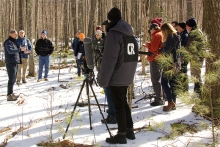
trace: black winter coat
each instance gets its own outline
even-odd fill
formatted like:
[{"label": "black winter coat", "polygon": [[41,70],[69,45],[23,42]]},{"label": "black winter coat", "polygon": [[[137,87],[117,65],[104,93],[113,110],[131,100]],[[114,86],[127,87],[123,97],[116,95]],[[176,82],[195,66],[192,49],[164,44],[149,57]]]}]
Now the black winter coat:
[{"label": "black winter coat", "polygon": [[52,43],[49,39],[45,38],[47,39],[40,38],[42,39],[37,40],[35,50],[37,54],[37,55],[44,56],[51,55],[53,53],[54,49],[54,47]]}]

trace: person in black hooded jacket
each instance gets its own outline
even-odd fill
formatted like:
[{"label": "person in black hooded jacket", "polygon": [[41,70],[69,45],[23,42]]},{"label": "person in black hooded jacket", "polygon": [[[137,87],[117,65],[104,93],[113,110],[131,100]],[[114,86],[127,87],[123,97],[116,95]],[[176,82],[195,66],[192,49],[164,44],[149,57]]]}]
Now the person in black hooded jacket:
[{"label": "person in black hooded jacket", "polygon": [[107,36],[106,34],[104,49],[102,61],[100,73],[99,85],[102,87],[106,87],[109,86],[110,88],[113,103],[116,110],[116,117],[118,124],[118,132],[115,136],[110,138],[106,138],[106,143],[117,144],[115,143],[125,144],[127,143],[126,138],[131,139],[136,139],[133,130],[133,123],[131,115],[131,111],[127,103],[127,89],[129,85],[133,83],[134,75],[136,70],[138,58],[138,47],[137,42],[133,34],[132,27],[128,23],[121,19],[121,13],[119,9],[114,7],[109,12],[107,16],[108,20],[108,25],[107,23],[106,28]]}]

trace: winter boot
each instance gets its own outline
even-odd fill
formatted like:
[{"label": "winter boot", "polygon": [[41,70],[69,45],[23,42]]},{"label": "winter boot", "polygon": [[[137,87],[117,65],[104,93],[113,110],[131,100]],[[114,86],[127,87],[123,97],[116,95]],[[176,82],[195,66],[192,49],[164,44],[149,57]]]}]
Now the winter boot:
[{"label": "winter boot", "polygon": [[176,108],[175,104],[172,100],[171,102],[168,102],[168,105],[163,107],[163,111],[168,111],[177,109]]},{"label": "winter boot", "polygon": [[110,138],[106,138],[106,142],[112,144],[126,144],[127,143],[126,138],[126,133],[117,132],[119,133],[114,136]]},{"label": "winter boot", "polygon": [[16,98],[11,94],[7,96],[7,101],[16,101],[18,99]]},{"label": "winter boot", "polygon": [[101,122],[104,123],[105,123],[105,120],[107,124],[116,124],[117,122],[117,120],[115,116],[112,116],[108,115],[106,119],[102,119]]},{"label": "winter boot", "polygon": [[126,138],[133,140],[135,139],[135,135],[133,129],[134,128],[128,128],[126,131]]},{"label": "winter boot", "polygon": [[10,94],[16,99],[19,98],[19,95],[15,95],[14,93]]}]

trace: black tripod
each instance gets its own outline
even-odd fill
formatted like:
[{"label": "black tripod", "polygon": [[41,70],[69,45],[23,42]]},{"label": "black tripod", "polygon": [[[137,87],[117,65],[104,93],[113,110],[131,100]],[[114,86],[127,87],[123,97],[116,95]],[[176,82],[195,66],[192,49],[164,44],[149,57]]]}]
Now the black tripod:
[{"label": "black tripod", "polygon": [[[89,85],[95,99],[100,112],[102,116],[103,120],[105,120],[99,104],[96,96],[93,89],[91,83],[91,81],[87,76],[84,80],[81,88],[77,99],[72,112],[71,115],[71,120],[72,120],[74,113],[75,110],[79,100],[80,96],[85,85],[86,82],[86,92],[88,100],[89,117],[90,125],[90,130],[92,130],[91,119],[91,109],[90,105],[89,90]],[[63,138],[64,140],[67,133],[68,129],[70,125],[71,121],[70,121],[67,126],[65,133],[63,136]],[[110,136],[111,138],[112,136],[112,135],[110,131],[106,122],[106,120],[105,123],[105,124]]]}]

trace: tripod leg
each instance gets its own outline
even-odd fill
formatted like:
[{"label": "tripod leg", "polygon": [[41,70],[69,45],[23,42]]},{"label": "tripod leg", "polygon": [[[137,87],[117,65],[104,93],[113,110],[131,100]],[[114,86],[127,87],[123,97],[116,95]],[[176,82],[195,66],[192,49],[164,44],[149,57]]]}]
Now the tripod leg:
[{"label": "tripod leg", "polygon": [[[104,115],[103,114],[100,107],[99,103],[95,94],[91,84],[89,84],[92,91],[93,95],[95,98],[97,105],[102,116],[103,120],[105,120]],[[105,122],[105,124],[111,138],[112,137],[113,137],[107,124],[106,121]]]},{"label": "tripod leg", "polygon": [[78,103],[80,96],[84,87],[86,80],[84,80],[81,88],[76,102],[74,106],[73,111],[71,113],[71,118],[68,124],[65,132],[63,136],[63,138],[64,140],[66,135],[71,122],[74,114],[74,112]]},{"label": "tripod leg", "polygon": [[89,91],[89,81],[86,77],[86,90],[88,101],[88,106],[89,116],[90,126],[90,130],[92,130],[91,119],[91,109],[90,104]]}]

